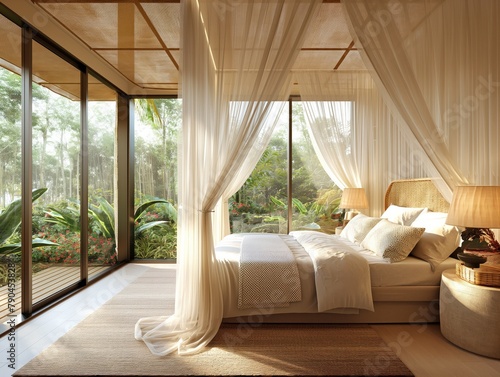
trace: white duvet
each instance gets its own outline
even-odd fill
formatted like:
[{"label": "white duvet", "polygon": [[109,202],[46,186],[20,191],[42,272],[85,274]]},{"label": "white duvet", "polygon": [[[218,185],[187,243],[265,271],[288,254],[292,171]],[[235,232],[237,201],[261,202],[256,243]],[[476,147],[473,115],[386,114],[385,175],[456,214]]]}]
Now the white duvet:
[{"label": "white duvet", "polygon": [[[249,308],[245,309],[238,308],[240,248],[245,234],[232,234],[226,237],[217,245],[216,250],[224,299],[224,318],[242,316],[260,316],[269,314],[288,313],[316,313],[320,311],[325,311],[339,313],[355,313],[360,309],[374,310],[371,295],[370,273],[366,256],[357,257],[352,245],[348,245],[336,236],[329,236],[318,232],[304,231],[298,231],[288,235],[280,235],[291,250],[296,260],[301,282],[301,292],[302,300],[298,302],[293,302],[287,307],[277,307],[270,309]],[[319,245],[318,250],[311,246],[315,243]],[[304,242],[304,246],[300,244],[299,239]],[[339,263],[335,268],[334,263]]]},{"label": "white duvet", "polygon": [[318,308],[318,312],[341,308],[365,309],[370,311],[374,311],[372,296],[369,265],[366,259],[337,237],[317,232],[303,231],[295,231],[290,233],[304,248],[311,258],[314,268],[315,284]]}]

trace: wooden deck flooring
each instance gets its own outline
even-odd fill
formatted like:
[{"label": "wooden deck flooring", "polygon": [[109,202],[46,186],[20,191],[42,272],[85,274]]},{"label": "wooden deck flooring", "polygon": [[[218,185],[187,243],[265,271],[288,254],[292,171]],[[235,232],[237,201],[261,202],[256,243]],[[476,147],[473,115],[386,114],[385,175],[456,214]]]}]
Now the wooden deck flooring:
[{"label": "wooden deck flooring", "polygon": [[[33,274],[32,284],[33,284],[32,294],[33,304],[44,299],[62,289],[80,280],[80,266],[53,266]],[[8,299],[8,289],[7,285],[0,287],[0,323],[4,323],[9,315],[19,314],[21,310],[21,280],[16,282],[14,291],[15,307],[15,312],[9,312]],[[109,268],[109,266],[90,266],[88,272],[89,277]]]}]

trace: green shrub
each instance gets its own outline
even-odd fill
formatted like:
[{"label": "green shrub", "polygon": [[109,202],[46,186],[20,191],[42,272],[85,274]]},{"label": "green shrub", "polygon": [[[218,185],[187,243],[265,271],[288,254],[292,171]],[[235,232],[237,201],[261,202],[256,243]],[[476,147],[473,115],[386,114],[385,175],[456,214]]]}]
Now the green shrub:
[{"label": "green shrub", "polygon": [[137,259],[175,259],[177,254],[177,234],[175,225],[170,225],[168,226],[151,228],[143,232],[141,237],[135,239],[134,250],[134,257]]}]

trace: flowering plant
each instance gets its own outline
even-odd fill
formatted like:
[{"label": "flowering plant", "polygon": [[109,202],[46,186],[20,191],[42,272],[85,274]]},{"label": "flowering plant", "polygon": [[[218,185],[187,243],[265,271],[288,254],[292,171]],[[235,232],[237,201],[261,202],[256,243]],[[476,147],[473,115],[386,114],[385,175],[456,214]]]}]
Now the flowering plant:
[{"label": "flowering plant", "polygon": [[[43,227],[42,231],[38,233],[38,237],[49,240],[58,246],[52,247],[41,247],[33,251],[33,261],[43,263],[59,263],[71,265],[80,263],[80,233],[67,230],[63,232],[58,232],[54,231],[49,227]],[[98,235],[90,234],[88,241],[88,259],[89,263],[112,265],[116,264],[116,248],[113,239],[103,237],[102,235]]]},{"label": "flowering plant", "polygon": [[230,205],[230,212],[231,214],[236,216],[241,215],[244,213],[246,213],[250,212],[251,208],[251,206],[247,204],[243,203],[235,202],[231,202]]}]

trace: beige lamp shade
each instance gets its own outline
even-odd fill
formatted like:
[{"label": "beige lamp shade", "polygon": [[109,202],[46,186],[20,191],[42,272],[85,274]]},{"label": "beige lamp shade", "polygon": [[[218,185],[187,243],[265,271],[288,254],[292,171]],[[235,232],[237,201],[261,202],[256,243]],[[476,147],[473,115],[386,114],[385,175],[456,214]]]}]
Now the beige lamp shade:
[{"label": "beige lamp shade", "polygon": [[462,227],[473,228],[500,228],[500,186],[458,186],[454,191],[446,222],[448,224]]},{"label": "beige lamp shade", "polygon": [[364,209],[369,207],[368,202],[364,188],[345,188],[343,192],[339,208],[348,209]]}]

